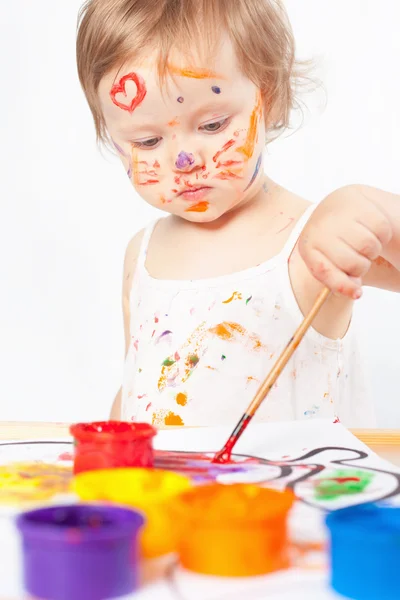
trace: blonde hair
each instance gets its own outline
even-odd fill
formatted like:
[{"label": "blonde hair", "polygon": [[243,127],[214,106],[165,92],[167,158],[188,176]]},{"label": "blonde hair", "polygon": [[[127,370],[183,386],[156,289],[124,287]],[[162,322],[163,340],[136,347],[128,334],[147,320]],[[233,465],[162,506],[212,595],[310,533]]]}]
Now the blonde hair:
[{"label": "blonde hair", "polygon": [[290,113],[293,108],[298,108],[297,93],[299,86],[310,80],[307,76],[310,64],[296,61],[293,33],[281,0],[87,0],[81,9],[78,17],[77,54],[77,63],[79,78],[94,119],[97,141],[107,145],[109,140],[98,97],[98,89],[101,79],[112,70],[123,66],[126,62],[140,58],[151,49],[158,48],[158,67],[160,78],[164,80],[168,70],[168,60],[172,49],[190,55],[190,48],[196,47],[197,54],[203,48],[208,55],[203,57],[207,61],[215,50],[222,31],[226,31],[231,39],[242,72],[257,85],[263,96],[268,135],[271,140],[289,126]]}]

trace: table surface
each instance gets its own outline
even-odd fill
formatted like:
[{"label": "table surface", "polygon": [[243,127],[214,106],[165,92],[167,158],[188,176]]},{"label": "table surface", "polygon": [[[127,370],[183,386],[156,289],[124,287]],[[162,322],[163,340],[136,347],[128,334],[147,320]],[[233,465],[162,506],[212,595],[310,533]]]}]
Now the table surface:
[{"label": "table surface", "polygon": [[[0,425],[0,440],[4,440],[11,439],[15,440],[34,439],[61,439],[69,437],[69,423],[41,422],[3,422]],[[390,461],[394,464],[400,466],[400,429],[351,429],[352,433],[381,457]]]}]

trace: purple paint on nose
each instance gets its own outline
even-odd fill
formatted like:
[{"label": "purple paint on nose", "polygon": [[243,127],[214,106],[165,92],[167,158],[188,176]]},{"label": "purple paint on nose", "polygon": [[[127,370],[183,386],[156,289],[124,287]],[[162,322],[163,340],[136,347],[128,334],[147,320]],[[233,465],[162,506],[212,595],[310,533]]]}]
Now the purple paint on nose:
[{"label": "purple paint on nose", "polygon": [[181,151],[178,156],[175,164],[177,169],[183,169],[194,164],[195,160],[193,154],[184,152],[185,151]]}]

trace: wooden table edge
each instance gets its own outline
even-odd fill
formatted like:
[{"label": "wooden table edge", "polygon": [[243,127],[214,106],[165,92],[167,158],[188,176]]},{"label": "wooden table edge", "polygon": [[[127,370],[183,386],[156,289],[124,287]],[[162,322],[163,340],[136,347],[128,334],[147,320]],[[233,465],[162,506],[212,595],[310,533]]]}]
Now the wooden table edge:
[{"label": "wooden table edge", "polygon": [[[48,422],[24,422],[4,421],[0,423],[0,439],[4,440],[45,439],[60,439],[70,437],[69,430],[70,424],[66,423]],[[367,445],[376,446],[400,446],[400,429],[351,429],[350,431],[360,440]]]}]

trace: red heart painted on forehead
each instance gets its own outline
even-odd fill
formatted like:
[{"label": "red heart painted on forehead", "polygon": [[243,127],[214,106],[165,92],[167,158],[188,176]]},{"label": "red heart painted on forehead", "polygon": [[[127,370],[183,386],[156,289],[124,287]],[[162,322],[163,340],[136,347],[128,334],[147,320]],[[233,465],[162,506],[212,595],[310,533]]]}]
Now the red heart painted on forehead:
[{"label": "red heart painted on forehead", "polygon": [[[147,92],[144,79],[139,75],[133,72],[123,76],[119,82],[113,85],[110,92],[110,96],[114,104],[120,108],[127,111],[132,114],[135,109],[140,105],[146,95]],[[116,94],[121,93],[126,97],[127,95],[125,85],[127,81],[132,81],[136,84],[137,90],[136,94],[129,104],[120,103],[116,98]]]}]

